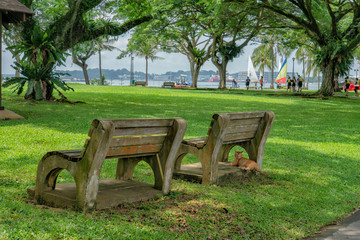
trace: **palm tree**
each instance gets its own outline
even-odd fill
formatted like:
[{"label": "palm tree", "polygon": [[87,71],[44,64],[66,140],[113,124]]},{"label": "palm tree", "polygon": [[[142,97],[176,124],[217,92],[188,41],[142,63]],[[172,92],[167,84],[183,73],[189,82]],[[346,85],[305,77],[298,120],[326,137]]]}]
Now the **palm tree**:
[{"label": "palm tree", "polygon": [[129,55],[133,55],[143,57],[145,57],[146,63],[146,87],[148,84],[148,62],[149,58],[152,61],[159,59],[164,59],[161,57],[155,55],[160,51],[160,50],[158,46],[158,42],[154,39],[150,38],[149,36],[145,36],[140,33],[137,33],[133,35],[134,36],[130,40],[127,47],[127,50],[122,52],[117,58],[120,59],[125,57]]},{"label": "palm tree", "polygon": [[99,56],[99,75],[100,85],[104,85],[103,79],[104,80],[102,73],[101,58],[101,51],[104,50],[111,51],[118,48],[109,44],[116,42],[116,39],[110,39],[107,37],[102,36],[94,40],[94,50],[98,52]]},{"label": "palm tree", "polygon": [[259,48],[259,47],[253,50],[252,57],[251,56],[254,65],[257,66],[258,66],[258,71],[262,73],[262,76],[264,76],[265,70],[266,68],[271,69],[272,64],[271,57],[268,51],[267,52],[265,48]]},{"label": "palm tree", "polygon": [[144,42],[144,44],[137,49],[134,53],[136,56],[140,56],[145,57],[146,63],[146,87],[148,84],[148,60],[150,59],[152,61],[159,59],[164,59],[161,57],[155,55],[160,51],[157,47],[158,46],[153,45],[149,42]]},{"label": "palm tree", "polygon": [[[255,55],[254,59],[254,64],[255,66],[262,65],[261,68],[264,74],[265,67],[270,68],[272,73],[271,76],[271,83],[270,88],[274,89],[274,69],[276,66],[276,53],[275,55],[276,40],[275,36],[273,36],[265,34],[265,35],[260,36],[260,38],[261,44],[253,51],[253,55]],[[260,67],[259,70],[260,72]]]},{"label": "palm tree", "polygon": [[272,74],[271,79],[271,84],[270,88],[274,89],[274,70],[277,66],[277,56],[279,55],[283,57],[287,57],[291,54],[292,50],[283,45],[279,43],[277,36],[268,34],[264,33],[266,34],[259,36],[261,44],[253,51],[252,58],[253,62],[255,66],[260,66],[258,71],[262,71],[264,76],[265,67],[271,69]]}]

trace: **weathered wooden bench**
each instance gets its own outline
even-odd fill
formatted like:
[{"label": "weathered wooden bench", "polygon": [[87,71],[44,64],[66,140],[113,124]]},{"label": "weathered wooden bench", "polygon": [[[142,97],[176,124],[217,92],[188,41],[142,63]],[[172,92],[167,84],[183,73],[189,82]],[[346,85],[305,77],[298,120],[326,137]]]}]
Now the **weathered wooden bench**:
[{"label": "weathered wooden bench", "polygon": [[167,81],[165,81],[162,86],[162,88],[173,88],[175,86],[175,82]]},{"label": "weathered wooden bench", "polygon": [[[89,133],[89,138],[85,143],[84,149],[48,152],[41,160],[38,166],[36,184],[34,195],[35,199],[38,203],[57,207],[72,208],[83,210],[113,207],[123,202],[128,202],[144,200],[168,193],[170,189],[173,168],[177,152],[186,130],[186,122],[180,118],[160,119],[109,119],[93,120]],[[155,185],[133,181],[132,177],[135,166],[142,160],[150,165],[154,174]],[[100,174],[104,159],[118,159],[116,174],[116,179],[100,179]],[[76,183],[56,184],[57,177],[63,169],[69,170]]]},{"label": "weathered wooden bench", "polygon": [[[188,180],[201,182],[203,184],[216,184],[220,177],[226,179],[228,174],[233,174],[241,171],[235,167],[226,164],[230,150],[237,145],[243,147],[248,154],[250,159],[256,161],[262,169],[262,164],[265,144],[271,128],[274,118],[274,113],[270,111],[258,111],[256,112],[240,112],[217,114],[214,115],[208,131],[207,137],[188,139],[183,140],[177,155],[177,159],[175,165],[174,177]],[[187,153],[195,155],[200,161],[200,163],[194,164],[181,165],[182,160]],[[218,172],[221,167],[221,173]]]},{"label": "weathered wooden bench", "polygon": [[134,84],[136,86],[146,86],[146,81],[135,81]]}]

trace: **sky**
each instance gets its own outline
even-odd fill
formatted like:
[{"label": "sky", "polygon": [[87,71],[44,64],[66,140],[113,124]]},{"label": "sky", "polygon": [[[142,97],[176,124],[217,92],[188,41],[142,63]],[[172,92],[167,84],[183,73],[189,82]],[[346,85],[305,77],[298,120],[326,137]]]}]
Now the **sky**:
[{"label": "sky", "polygon": [[[157,55],[165,59],[161,60],[149,61],[149,73],[160,74],[166,73],[167,71],[177,72],[178,70],[189,71],[189,63],[186,57],[179,53],[173,53],[169,54],[165,53],[160,53]],[[125,68],[130,70],[130,57],[122,59],[115,59],[120,53],[118,49],[113,51],[102,51],[102,69],[113,69],[115,70]],[[254,45],[248,45],[245,49],[243,54],[235,59],[231,62],[229,62],[227,70],[229,74],[237,73],[241,71],[247,71],[248,61],[248,56],[252,54],[252,52],[256,46]],[[3,74],[14,74],[15,70],[11,66],[14,61],[12,58],[11,54],[3,44],[2,69]],[[140,71],[145,72],[145,59],[142,57],[134,57],[134,67],[135,71]],[[73,64],[70,56],[68,56],[65,66],[56,67],[57,70],[82,70],[79,66]],[[99,60],[98,53],[89,59],[88,64],[88,68],[98,68]],[[123,37],[113,44],[115,46],[122,50],[125,50],[128,39],[127,37]],[[210,60],[203,65],[202,70],[217,70]],[[301,73],[302,71],[302,66],[295,61],[294,67],[295,71]],[[292,71],[292,67],[293,61],[290,59],[294,56],[290,56],[288,63],[288,72]],[[256,72],[258,70],[255,66]]]}]

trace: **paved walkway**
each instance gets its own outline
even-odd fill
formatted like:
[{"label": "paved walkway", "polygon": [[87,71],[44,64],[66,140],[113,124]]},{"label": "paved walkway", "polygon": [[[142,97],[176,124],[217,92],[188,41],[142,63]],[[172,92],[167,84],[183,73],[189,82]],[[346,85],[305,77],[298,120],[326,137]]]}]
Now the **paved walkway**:
[{"label": "paved walkway", "polygon": [[357,209],[353,214],[343,220],[343,221],[336,225],[332,225],[325,228],[321,233],[317,234],[310,238],[305,238],[308,240],[344,240],[348,239],[355,240],[360,240],[360,209]]}]

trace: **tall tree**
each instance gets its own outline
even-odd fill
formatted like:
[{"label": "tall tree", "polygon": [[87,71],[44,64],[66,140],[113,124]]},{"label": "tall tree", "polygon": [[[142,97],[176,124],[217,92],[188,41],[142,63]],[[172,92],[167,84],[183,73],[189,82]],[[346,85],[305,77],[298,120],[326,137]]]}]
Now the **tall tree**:
[{"label": "tall tree", "polygon": [[203,19],[200,23],[205,31],[212,38],[212,56],[211,60],[218,70],[220,79],[219,85],[219,89],[226,88],[226,71],[228,63],[240,54],[250,41],[258,32],[261,16],[260,11],[247,4],[229,4],[224,2],[219,7],[216,1],[211,4],[209,4]]},{"label": "tall tree", "polygon": [[[340,74],[346,72],[350,66],[352,58],[352,52],[356,49],[360,42],[360,2],[357,0],[352,1],[336,0],[326,0],[322,1],[314,0],[286,0],[282,1],[272,0],[262,0],[258,7],[264,7],[282,16],[291,22],[287,27],[295,29],[302,30],[307,37],[316,47],[314,51],[318,63],[322,70],[324,79],[320,89],[319,93],[327,96],[332,95],[335,89],[335,72],[339,71]],[[233,0],[237,2],[243,2],[243,0]]]},{"label": "tall tree", "polygon": [[[132,28],[152,19],[152,17],[148,10],[149,6],[148,1],[114,0],[60,0],[56,1],[52,0],[40,0],[36,1],[28,0],[21,0],[26,6],[35,10],[36,14],[31,21],[27,21],[24,25],[22,36],[24,38],[31,35],[38,27],[39,32],[45,32],[55,51],[56,55],[67,50],[80,43],[95,39],[104,35],[117,36],[126,32]],[[47,70],[53,71],[54,68],[49,63],[55,62],[51,59],[42,59],[40,58],[33,62],[31,68],[35,68],[44,66],[48,66]],[[47,87],[43,87],[42,99],[49,99],[53,98],[51,89],[47,89]],[[106,18],[100,18],[91,14],[97,8],[101,9],[102,16],[109,16]],[[39,48],[34,50],[34,53],[30,60],[39,55],[35,53],[43,50]],[[25,64],[18,64],[17,67],[30,67]],[[51,72],[44,75],[49,77],[53,74]],[[40,71],[43,69],[32,69],[35,71]],[[38,93],[35,99],[40,99]],[[57,59],[62,58],[57,55]]]},{"label": "tall tree", "polygon": [[[172,7],[167,12],[165,16],[160,16],[164,20],[160,21],[152,21],[155,23],[162,23],[158,25],[153,24],[153,28],[162,29],[158,32],[160,36],[159,39],[162,40],[161,44],[164,51],[169,52],[177,52],[186,56],[189,62],[192,79],[191,87],[197,88],[198,77],[200,70],[203,65],[211,56],[211,38],[204,35],[205,32],[199,24],[198,24],[206,9],[206,5],[202,0],[188,1],[184,1],[180,2],[176,0],[169,1],[166,1],[166,4],[173,3]],[[158,16],[154,16],[155,20]]]}]

